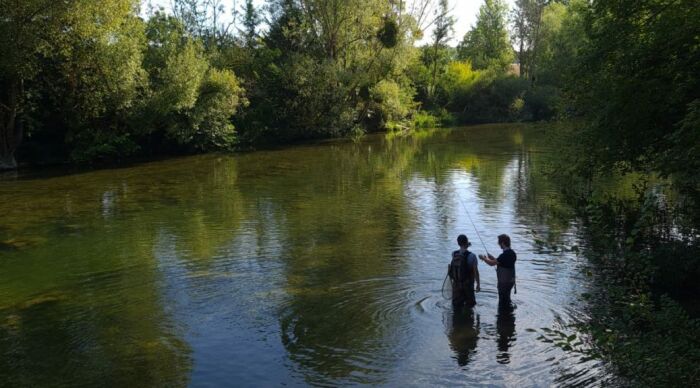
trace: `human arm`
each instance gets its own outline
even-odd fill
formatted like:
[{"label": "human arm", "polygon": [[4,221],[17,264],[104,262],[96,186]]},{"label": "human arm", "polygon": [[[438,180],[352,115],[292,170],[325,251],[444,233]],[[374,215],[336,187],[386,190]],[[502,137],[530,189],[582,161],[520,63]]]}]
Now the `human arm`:
[{"label": "human arm", "polygon": [[498,263],[497,259],[490,254],[487,253],[488,256],[483,255],[479,255],[480,260],[481,259],[487,264],[491,266],[494,266],[498,264]]},{"label": "human arm", "polygon": [[474,277],[476,284],[476,292],[479,292],[480,290],[480,276],[478,268],[478,261],[474,266]]}]

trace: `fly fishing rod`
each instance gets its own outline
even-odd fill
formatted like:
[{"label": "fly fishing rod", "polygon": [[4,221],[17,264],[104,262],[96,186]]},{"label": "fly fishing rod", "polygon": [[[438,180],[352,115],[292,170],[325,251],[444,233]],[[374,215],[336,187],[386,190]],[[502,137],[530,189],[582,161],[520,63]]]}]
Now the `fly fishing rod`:
[{"label": "fly fishing rod", "polygon": [[[458,192],[455,192],[460,203],[464,209],[479,239],[487,254],[490,255],[486,246],[478,231],[474,222],[473,221],[467,208]],[[446,287],[448,280],[449,275],[449,270],[443,282],[442,293],[444,298],[449,299],[449,298],[446,294]]]},{"label": "fly fishing rod", "polygon": [[455,192],[460,203],[464,209],[479,239],[487,254],[488,255],[490,255],[488,251],[488,249],[482,239],[471,217],[467,207],[466,206],[462,200],[462,199],[459,193],[455,191]]},{"label": "fly fishing rod", "polygon": [[[458,199],[465,211],[477,235],[488,256],[491,256],[488,250],[475,225],[475,224],[472,219],[469,212],[460,195],[456,190],[455,192],[456,194]],[[514,293],[517,294],[517,283],[514,282]]]}]

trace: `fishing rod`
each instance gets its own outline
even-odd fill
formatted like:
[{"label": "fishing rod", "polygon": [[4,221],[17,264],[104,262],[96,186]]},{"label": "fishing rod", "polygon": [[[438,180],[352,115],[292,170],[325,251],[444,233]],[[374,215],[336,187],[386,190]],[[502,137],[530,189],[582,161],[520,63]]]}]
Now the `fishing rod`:
[{"label": "fishing rod", "polygon": [[[458,199],[465,211],[479,239],[487,254],[490,255],[486,246],[477,229],[475,224],[472,219],[469,212],[460,195],[456,190],[455,192]],[[442,296],[446,299],[450,299],[449,295],[446,295],[446,285],[448,284],[449,270],[443,282],[442,291]]]},{"label": "fishing rod", "polygon": [[[465,211],[478,237],[488,256],[491,256],[488,250],[475,225],[475,224],[472,219],[469,212],[460,195],[459,192],[455,191],[456,194],[458,199]],[[514,291],[516,295],[517,293],[517,283],[514,282]]]},{"label": "fishing rod", "polygon": [[455,192],[456,194],[458,199],[465,211],[479,239],[487,254],[488,255],[490,255],[487,248],[476,227],[475,224],[472,219],[469,212],[460,195],[456,190]]}]

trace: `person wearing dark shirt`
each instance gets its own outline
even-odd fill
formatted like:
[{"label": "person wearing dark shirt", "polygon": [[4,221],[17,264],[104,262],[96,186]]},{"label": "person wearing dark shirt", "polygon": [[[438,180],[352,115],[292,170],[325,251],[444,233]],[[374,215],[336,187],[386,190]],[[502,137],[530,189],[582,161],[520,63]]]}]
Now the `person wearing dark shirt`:
[{"label": "person wearing dark shirt", "polygon": [[503,251],[497,258],[488,253],[488,256],[480,255],[479,257],[487,264],[491,266],[497,266],[497,272],[499,301],[499,305],[503,306],[511,304],[510,294],[515,282],[515,271],[516,253],[512,250],[509,235],[503,234],[498,236],[498,243]]}]

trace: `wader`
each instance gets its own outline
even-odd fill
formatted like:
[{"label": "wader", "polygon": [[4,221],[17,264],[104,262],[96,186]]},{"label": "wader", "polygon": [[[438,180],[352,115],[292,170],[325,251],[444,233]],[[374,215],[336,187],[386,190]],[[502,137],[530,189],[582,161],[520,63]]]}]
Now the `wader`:
[{"label": "wader", "polygon": [[472,307],[476,304],[474,288],[475,281],[472,269],[468,264],[468,258],[471,252],[467,251],[453,257],[449,273],[452,283],[452,301],[453,307],[459,308],[465,305],[468,307]]},{"label": "wader", "polygon": [[511,299],[510,293],[515,283],[515,268],[505,268],[498,266],[496,270],[497,274],[498,283],[497,285],[499,297],[499,305],[510,305]]}]

